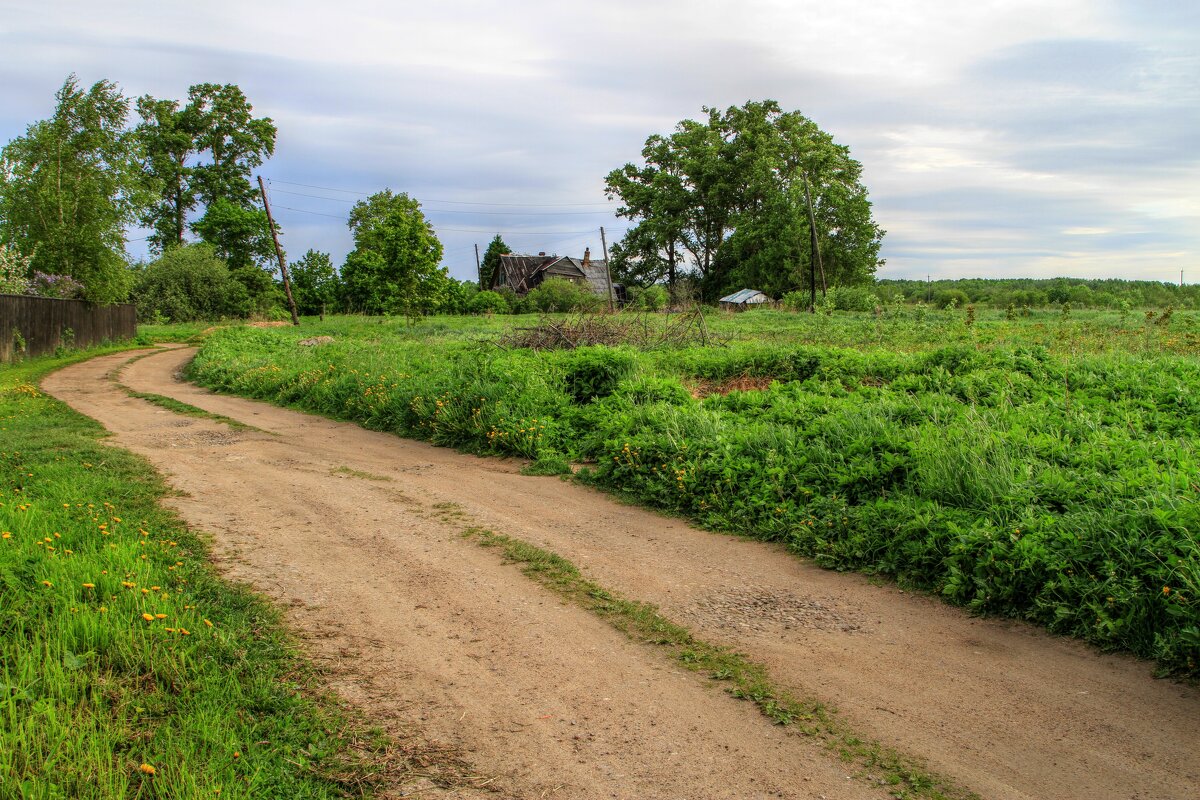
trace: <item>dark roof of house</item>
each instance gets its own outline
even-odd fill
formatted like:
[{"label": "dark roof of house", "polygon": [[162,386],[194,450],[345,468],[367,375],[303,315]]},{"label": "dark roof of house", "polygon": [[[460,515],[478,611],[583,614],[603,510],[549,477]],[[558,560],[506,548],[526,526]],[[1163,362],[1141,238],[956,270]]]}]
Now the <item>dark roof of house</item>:
[{"label": "dark roof of house", "polygon": [[568,256],[542,255],[505,254],[500,256],[499,269],[503,271],[506,277],[506,283],[519,293],[527,292],[541,281],[533,279],[539,273],[544,273],[571,278],[581,278],[586,280],[593,291],[604,296],[608,296],[608,280],[606,262],[602,259],[590,259],[585,266],[584,260]]}]

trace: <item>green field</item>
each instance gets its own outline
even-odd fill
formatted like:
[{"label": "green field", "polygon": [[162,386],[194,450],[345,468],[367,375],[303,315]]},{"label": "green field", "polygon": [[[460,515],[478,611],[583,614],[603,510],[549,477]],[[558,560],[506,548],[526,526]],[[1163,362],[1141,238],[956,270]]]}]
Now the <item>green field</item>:
[{"label": "green field", "polygon": [[[503,334],[537,325],[537,318],[429,318],[414,325],[388,318],[309,320],[300,328],[225,328],[208,337],[189,375],[216,389],[301,407],[378,429],[475,452],[529,458],[532,472],[565,472],[570,461],[586,463],[580,479],[713,528],[780,542],[825,566],[885,575],[981,613],[1025,618],[1058,632],[1156,660],[1161,672],[1196,675],[1200,658],[1200,457],[1200,317],[1180,311],[1167,320],[1115,313],[1047,313],[1009,319],[1001,312],[903,310],[879,315],[807,315],[768,311],[707,317],[703,345],[692,335],[652,347],[596,347],[536,352],[511,345]],[[334,342],[303,348],[297,340],[316,335],[333,335]],[[668,324],[658,315],[637,321],[643,330]]]},{"label": "green field", "polygon": [[322,694],[272,608],[248,591],[222,581],[209,566],[207,544],[158,503],[169,491],[147,463],[129,453],[103,444],[104,429],[42,393],[36,382],[52,369],[102,351],[0,367],[0,797],[27,800],[71,798],[327,798],[363,795],[395,774],[399,759],[389,741],[374,738]]}]

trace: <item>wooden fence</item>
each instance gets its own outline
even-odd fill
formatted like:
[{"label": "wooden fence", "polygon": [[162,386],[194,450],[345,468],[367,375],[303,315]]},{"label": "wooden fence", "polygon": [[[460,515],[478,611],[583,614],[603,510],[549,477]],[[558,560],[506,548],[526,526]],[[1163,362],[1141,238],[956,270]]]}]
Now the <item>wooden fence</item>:
[{"label": "wooden fence", "polygon": [[86,347],[108,342],[132,339],[136,334],[136,313],[133,304],[118,304],[99,306],[83,301],[0,294],[0,363],[13,361],[17,357],[30,357],[53,352],[60,347]]}]

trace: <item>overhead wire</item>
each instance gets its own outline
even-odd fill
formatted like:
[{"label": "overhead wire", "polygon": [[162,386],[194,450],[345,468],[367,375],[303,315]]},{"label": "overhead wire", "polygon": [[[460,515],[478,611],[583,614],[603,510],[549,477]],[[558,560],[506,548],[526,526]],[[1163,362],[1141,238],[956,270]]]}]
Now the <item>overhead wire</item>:
[{"label": "overhead wire", "polygon": [[[609,207],[610,203],[606,202],[539,204],[449,200],[426,198],[415,198],[422,202],[464,205],[476,205],[510,207],[543,208],[597,206]],[[365,196],[370,196],[372,193],[355,190],[343,189],[267,178],[267,182],[313,189]]]},{"label": "overhead wire", "polygon": [[[483,215],[524,216],[559,216],[607,214],[612,212],[606,211],[527,212],[513,211],[485,211],[442,209],[430,208],[426,207],[422,210],[427,213]],[[283,194],[324,200],[342,203],[353,203],[360,202],[339,198],[334,198],[276,189],[274,194]],[[439,201],[425,201],[429,202],[441,202]]]},{"label": "overhead wire", "polygon": [[[445,227],[437,224],[433,226],[440,231],[479,233],[496,233],[507,235],[574,235],[595,232],[595,227],[578,231],[537,231],[517,230],[475,229]],[[313,215],[345,220],[344,216],[312,211],[279,205],[274,205],[273,208],[283,209]]]}]

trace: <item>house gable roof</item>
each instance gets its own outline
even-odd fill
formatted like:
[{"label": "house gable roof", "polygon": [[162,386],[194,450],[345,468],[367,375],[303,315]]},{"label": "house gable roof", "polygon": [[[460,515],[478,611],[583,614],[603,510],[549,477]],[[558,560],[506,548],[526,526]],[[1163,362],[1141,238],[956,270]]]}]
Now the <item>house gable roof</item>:
[{"label": "house gable roof", "polygon": [[608,297],[608,280],[605,260],[590,259],[586,264],[580,259],[569,256],[505,254],[500,256],[498,270],[503,272],[505,280],[500,282],[500,275],[493,277],[492,286],[506,284],[519,294],[529,291],[542,281],[536,277],[563,277],[587,281],[593,292]]}]

